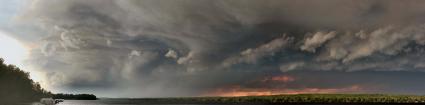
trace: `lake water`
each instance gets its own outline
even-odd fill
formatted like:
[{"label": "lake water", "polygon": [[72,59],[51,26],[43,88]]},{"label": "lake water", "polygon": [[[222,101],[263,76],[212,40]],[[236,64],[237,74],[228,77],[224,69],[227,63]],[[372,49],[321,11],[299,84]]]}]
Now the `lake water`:
[{"label": "lake water", "polygon": [[102,100],[65,100],[65,101],[58,104],[56,105],[226,105],[224,104],[164,104],[148,103],[142,100],[135,100],[117,99],[106,99]]},{"label": "lake water", "polygon": [[[164,104],[152,103],[148,103],[142,100],[136,100],[118,99],[105,99],[103,100],[65,100],[65,101],[58,104],[56,105],[248,105],[246,104]],[[305,105],[343,105],[341,104],[302,104]],[[247,104],[250,105],[265,105],[263,104]],[[352,105],[365,105],[363,104],[349,104]],[[287,105],[291,105],[289,104],[284,104]],[[301,104],[297,104],[295,105],[299,105]],[[274,105],[276,105],[275,103]]]},{"label": "lake water", "polygon": [[58,104],[56,105],[167,105],[165,104],[146,104],[145,102],[137,100],[128,100],[112,99],[110,100],[65,100],[65,101]]},{"label": "lake water", "polygon": [[[146,101],[140,100],[135,100],[117,99],[112,99],[108,100],[65,100],[65,101],[58,104],[56,105],[240,105],[238,104],[167,104],[149,103],[144,102]],[[257,105],[256,103],[255,105]]]}]

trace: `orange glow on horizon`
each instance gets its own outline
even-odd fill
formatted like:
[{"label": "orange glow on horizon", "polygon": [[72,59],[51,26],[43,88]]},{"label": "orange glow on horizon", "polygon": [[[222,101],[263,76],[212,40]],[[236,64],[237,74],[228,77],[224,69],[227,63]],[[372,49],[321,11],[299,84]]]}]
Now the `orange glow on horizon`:
[{"label": "orange glow on horizon", "polygon": [[236,86],[230,87],[226,89],[224,88],[216,89],[215,91],[208,93],[203,96],[219,96],[230,97],[249,96],[256,96],[275,95],[286,95],[305,94],[309,94],[316,93],[320,94],[337,93],[341,93],[358,92],[362,90],[362,88],[361,87],[357,85],[353,85],[345,88],[314,88],[294,89],[271,89],[261,88],[257,89],[253,88],[241,88],[240,86]]},{"label": "orange glow on horizon", "polygon": [[257,84],[265,86],[263,87],[245,87],[238,85],[229,86],[218,88],[207,93],[201,96],[221,96],[228,97],[249,96],[254,96],[275,95],[283,95],[288,94],[286,95],[301,94],[309,94],[316,93],[320,94],[337,93],[347,93],[360,92],[365,90],[359,85],[353,85],[345,87],[339,88],[305,88],[293,89],[285,88],[286,86],[285,85],[292,82],[296,82],[297,79],[300,79],[289,75],[279,75],[275,76],[272,76],[268,77],[260,78],[256,80],[249,82],[251,84]]},{"label": "orange glow on horizon", "polygon": [[280,75],[278,76],[266,77],[259,80],[254,81],[256,82],[267,83],[272,82],[287,83],[292,82],[296,80],[296,78],[288,75]]},{"label": "orange glow on horizon", "polygon": [[280,76],[275,76],[268,79],[272,81],[285,82],[290,82],[295,81],[295,78],[290,76],[284,75]]}]

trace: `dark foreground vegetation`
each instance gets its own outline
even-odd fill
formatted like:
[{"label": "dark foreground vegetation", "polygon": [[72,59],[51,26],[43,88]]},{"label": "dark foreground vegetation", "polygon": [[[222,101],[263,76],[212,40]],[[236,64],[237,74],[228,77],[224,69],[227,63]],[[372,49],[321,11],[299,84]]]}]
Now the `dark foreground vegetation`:
[{"label": "dark foreground vegetation", "polygon": [[45,97],[51,97],[52,93],[45,90],[37,83],[33,81],[33,80],[29,78],[29,73],[25,72],[13,65],[10,65],[4,64],[4,60],[0,58],[0,102],[5,103],[27,102],[38,101],[40,98]]},{"label": "dark foreground vegetation", "polygon": [[95,96],[91,94],[79,94],[75,95],[71,94],[53,94],[50,92],[42,88],[39,83],[34,82],[33,80],[29,78],[29,73],[24,71],[13,65],[10,65],[4,64],[4,60],[0,57],[0,104],[15,103],[24,103],[38,101],[42,98],[54,97],[62,99],[78,99],[91,100],[96,99],[96,96]]},{"label": "dark foreground vegetation", "polygon": [[29,102],[33,101],[38,100],[43,97],[50,97],[52,93],[49,92],[43,89],[40,85],[29,78],[29,73],[23,71],[17,67],[13,65],[8,65],[3,63],[5,62],[0,57],[0,102],[10,103],[19,102]]},{"label": "dark foreground vegetation", "polygon": [[53,95],[53,99],[59,99],[74,100],[97,100],[97,97],[95,95],[91,94],[68,94],[58,93],[60,94],[55,94]]},{"label": "dark foreground vegetation", "polygon": [[281,104],[287,103],[296,104],[342,104],[346,103],[369,104],[377,104],[400,103],[425,103],[425,96],[400,95],[393,95],[371,94],[302,94],[298,95],[285,95],[263,96],[257,96],[235,97],[206,97],[184,98],[149,98],[141,99],[148,103],[158,103],[171,104],[175,103],[188,104],[209,104],[213,103],[234,104]]}]

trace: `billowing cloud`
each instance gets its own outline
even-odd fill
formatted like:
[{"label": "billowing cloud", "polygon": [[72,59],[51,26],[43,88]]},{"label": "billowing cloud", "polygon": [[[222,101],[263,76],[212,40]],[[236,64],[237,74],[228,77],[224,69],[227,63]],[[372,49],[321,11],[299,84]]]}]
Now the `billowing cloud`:
[{"label": "billowing cloud", "polygon": [[279,67],[280,71],[285,72],[292,71],[290,70],[295,70],[305,65],[305,63],[303,62],[292,62],[288,64],[284,64]]},{"label": "billowing cloud", "polygon": [[284,36],[281,37],[273,40],[256,48],[249,48],[239,53],[241,54],[229,58],[224,61],[224,66],[227,66],[232,64],[243,63],[255,63],[260,59],[266,56],[271,56],[287,47],[287,45],[291,43],[291,39],[293,38],[289,38],[284,35]]},{"label": "billowing cloud", "polygon": [[[249,90],[262,90],[273,89],[281,93],[294,91],[299,92],[311,89],[329,92],[349,91],[354,86],[362,86],[361,91],[369,91],[367,87],[374,87],[375,81],[357,80],[355,77],[372,77],[368,73],[374,74],[393,72],[423,72],[425,34],[424,9],[425,2],[417,0],[407,1],[387,0],[359,1],[337,0],[318,1],[304,0],[249,0],[245,1],[209,0],[177,0],[173,1],[157,0],[44,0],[32,0],[17,18],[19,24],[29,24],[39,30],[34,32],[37,40],[28,61],[34,69],[44,73],[52,88],[62,91],[91,88],[96,89],[95,93],[106,96],[160,97],[167,96],[197,96],[218,88],[236,86]],[[271,86],[266,83],[252,82],[259,78],[268,78],[275,75],[300,72],[300,74],[292,77],[297,78],[276,87]],[[349,80],[340,80],[339,72],[368,72],[363,74],[341,74],[346,75],[355,75]],[[310,71],[335,73],[335,75],[329,75],[321,73],[313,74],[306,73]],[[317,77],[322,79],[297,79],[305,76],[310,77]],[[106,91],[121,91],[114,94],[102,94]],[[386,89],[387,92],[403,88],[401,87]],[[419,78],[419,76],[404,76],[408,78]],[[373,78],[378,81],[388,81],[393,79],[383,80]],[[329,86],[324,86],[317,82],[323,82]],[[415,80],[420,83],[420,78]]]},{"label": "billowing cloud", "polygon": [[318,47],[322,46],[322,44],[331,39],[335,37],[336,36],[336,32],[332,32],[326,33],[322,32],[318,32],[314,34],[311,38],[307,38],[305,42],[304,41],[304,45],[301,46],[301,49],[306,51],[315,52],[315,49]]},{"label": "billowing cloud", "polygon": [[177,59],[178,57],[177,52],[176,52],[173,50],[169,50],[165,55],[165,57],[174,58],[172,59]]}]

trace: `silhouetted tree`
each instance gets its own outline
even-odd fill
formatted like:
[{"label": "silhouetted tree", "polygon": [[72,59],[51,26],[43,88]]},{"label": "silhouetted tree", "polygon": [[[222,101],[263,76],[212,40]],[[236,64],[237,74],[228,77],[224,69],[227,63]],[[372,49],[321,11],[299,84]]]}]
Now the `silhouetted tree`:
[{"label": "silhouetted tree", "polygon": [[51,97],[52,93],[43,89],[40,85],[29,78],[29,73],[23,71],[17,67],[13,65],[10,65],[4,64],[4,60],[0,57],[0,102],[5,103],[23,103],[27,102],[36,101],[43,97]]}]

